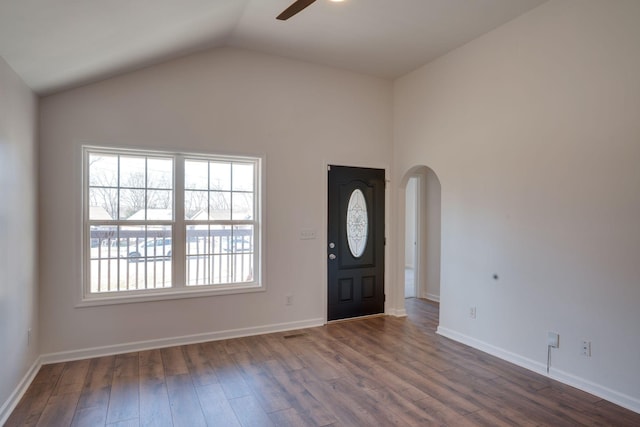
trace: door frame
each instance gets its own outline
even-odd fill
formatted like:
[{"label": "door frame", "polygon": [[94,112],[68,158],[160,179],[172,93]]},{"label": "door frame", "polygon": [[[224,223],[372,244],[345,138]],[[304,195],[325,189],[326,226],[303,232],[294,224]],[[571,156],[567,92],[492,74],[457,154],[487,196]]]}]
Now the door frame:
[{"label": "door frame", "polygon": [[[406,221],[407,207],[407,190],[408,184],[411,179],[415,179],[414,198],[414,222],[413,226],[414,232],[413,238],[414,242],[413,252],[414,260],[413,270],[414,274],[412,287],[413,285],[414,294],[416,298],[423,298],[422,293],[419,285],[422,266],[421,259],[422,235],[421,231],[423,226],[420,215],[422,211],[421,204],[422,177],[418,174],[410,176],[404,188],[405,199],[404,200],[404,213],[405,223],[402,232],[406,249],[406,229],[407,227]],[[406,288],[406,262],[402,270]],[[404,292],[404,298],[406,298],[406,292]],[[405,261],[406,259],[406,250],[405,248]]]},{"label": "door frame", "polygon": [[389,165],[370,163],[335,161],[331,161],[325,160],[323,166],[323,229],[321,241],[323,258],[322,289],[323,324],[328,324],[328,258],[327,253],[328,243],[328,200],[329,196],[328,191],[328,169],[330,165],[363,168],[371,168],[384,170],[385,176],[385,224],[384,224],[386,243],[384,250],[384,291],[387,296],[385,300],[383,314],[388,314],[388,309],[390,305],[395,299],[394,289],[390,289],[389,284],[391,279],[390,270],[393,266],[390,262],[390,253],[389,249],[391,246],[390,231],[391,227],[390,194],[391,187],[390,182],[390,169]]}]

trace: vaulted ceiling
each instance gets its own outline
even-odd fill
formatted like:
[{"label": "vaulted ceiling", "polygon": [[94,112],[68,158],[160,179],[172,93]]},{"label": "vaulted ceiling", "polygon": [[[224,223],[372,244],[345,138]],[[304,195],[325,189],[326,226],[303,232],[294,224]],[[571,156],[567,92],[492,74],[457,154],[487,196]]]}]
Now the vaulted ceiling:
[{"label": "vaulted ceiling", "polygon": [[294,0],[0,0],[0,55],[38,94],[48,94],[209,48],[225,46],[239,47],[324,64],[391,79],[398,77],[541,4],[547,0],[346,0],[340,3],[319,0],[286,22],[274,18]]}]

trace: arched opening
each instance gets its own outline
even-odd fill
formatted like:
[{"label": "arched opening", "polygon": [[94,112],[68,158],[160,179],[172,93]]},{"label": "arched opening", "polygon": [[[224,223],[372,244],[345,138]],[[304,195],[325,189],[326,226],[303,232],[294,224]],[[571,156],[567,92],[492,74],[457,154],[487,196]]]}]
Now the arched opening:
[{"label": "arched opening", "polygon": [[402,293],[404,298],[416,297],[439,302],[440,298],[440,262],[441,240],[441,187],[439,179],[433,170],[426,166],[417,166],[410,169],[402,178],[401,193],[400,214],[403,226],[399,232],[401,258],[397,261],[405,268],[400,268],[402,278],[398,281],[404,285]]}]

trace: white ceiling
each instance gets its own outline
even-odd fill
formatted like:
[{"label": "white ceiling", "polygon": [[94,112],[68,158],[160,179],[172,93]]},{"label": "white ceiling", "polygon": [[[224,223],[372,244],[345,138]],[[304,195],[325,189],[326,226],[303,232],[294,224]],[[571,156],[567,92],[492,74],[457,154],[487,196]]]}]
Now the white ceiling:
[{"label": "white ceiling", "polygon": [[346,0],[342,3],[319,0],[288,21],[279,21],[274,18],[294,0],[0,0],[0,54],[34,91],[40,94],[48,94],[212,47],[233,46],[339,67],[386,78],[398,77],[539,5],[547,0]]}]

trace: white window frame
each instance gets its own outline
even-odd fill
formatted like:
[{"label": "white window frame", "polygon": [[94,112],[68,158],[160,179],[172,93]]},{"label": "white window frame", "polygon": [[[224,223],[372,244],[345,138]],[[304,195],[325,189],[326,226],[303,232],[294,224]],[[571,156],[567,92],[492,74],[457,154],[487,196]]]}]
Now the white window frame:
[{"label": "white window frame", "polygon": [[[191,153],[82,145],[82,230],[81,234],[82,260],[82,291],[78,307],[197,297],[266,291],[264,274],[264,179],[264,156],[221,155],[206,153]],[[186,286],[187,243],[186,238],[186,227],[195,223],[185,219],[184,208],[185,182],[185,160],[196,160],[249,163],[254,164],[254,207],[253,220],[237,221],[242,224],[250,224],[254,226],[253,257],[253,273],[251,281],[236,283],[195,285]],[[169,221],[94,220],[90,220],[89,175],[89,156],[96,153],[102,153],[108,155],[128,155],[154,157],[169,157],[173,159],[173,220]],[[91,252],[91,226],[96,224],[105,225],[172,225],[172,287],[166,288],[92,293],[90,272]],[[233,220],[207,220],[194,222],[200,224],[234,224]]]}]

